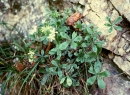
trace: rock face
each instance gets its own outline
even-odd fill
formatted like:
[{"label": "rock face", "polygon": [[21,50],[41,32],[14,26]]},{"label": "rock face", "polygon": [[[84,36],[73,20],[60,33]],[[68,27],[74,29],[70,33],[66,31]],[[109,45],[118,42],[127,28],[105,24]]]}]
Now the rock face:
[{"label": "rock face", "polygon": [[116,0],[112,0],[108,1],[104,0],[87,0],[89,1],[85,4],[85,8],[83,12],[83,16],[85,16],[84,20],[86,23],[87,24],[92,23],[99,27],[99,30],[102,32],[101,37],[105,42],[104,46],[102,47],[104,48],[111,51],[111,52],[116,55],[113,58],[113,60],[117,66],[127,74],[130,75],[129,66],[130,68],[130,62],[128,58],[130,54],[129,51],[130,51],[129,42],[130,33],[130,29],[125,29],[125,26],[122,31],[118,31],[114,30],[110,33],[108,33],[108,28],[105,26],[104,25],[106,22],[105,17],[109,16],[111,19],[111,21],[115,21],[116,19],[119,15],[124,16],[129,20],[130,16],[130,10],[128,9],[130,5],[128,1],[129,0],[121,0],[120,2]]},{"label": "rock face", "polygon": [[110,0],[113,5],[120,13],[120,14],[125,16],[126,17],[129,22],[130,20],[130,0],[120,0],[120,2],[116,0]]},{"label": "rock face", "polygon": [[[8,26],[3,24],[4,25],[0,25],[0,42],[4,41],[7,40],[5,41],[10,41],[11,39],[10,37],[16,34],[20,33],[24,34],[25,38],[26,38],[27,35],[25,34],[32,31],[38,22],[43,20],[44,22],[44,19],[43,18],[46,13],[45,8],[46,10],[47,3],[45,2],[46,0],[33,1],[29,0],[29,1],[24,0],[26,1],[16,0],[20,2],[21,2],[21,6],[23,4],[25,5],[21,7],[21,10],[17,11],[17,13],[15,14],[10,11],[6,10],[4,12],[2,10],[0,11],[1,13],[3,12],[3,14],[0,15],[1,21],[1,22],[5,22],[8,23],[9,27]],[[1,4],[8,3],[3,1]],[[10,1],[6,0],[7,1],[9,2]],[[44,3],[44,7],[43,5]],[[16,30],[17,28],[17,32]]]}]

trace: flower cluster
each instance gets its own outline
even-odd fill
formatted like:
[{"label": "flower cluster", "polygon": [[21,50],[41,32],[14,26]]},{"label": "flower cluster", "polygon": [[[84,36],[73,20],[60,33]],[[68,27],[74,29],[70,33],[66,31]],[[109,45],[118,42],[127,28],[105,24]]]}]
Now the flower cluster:
[{"label": "flower cluster", "polygon": [[34,58],[34,54],[36,54],[34,52],[30,50],[28,54],[29,56],[29,62],[32,63]]},{"label": "flower cluster", "polygon": [[[47,36],[49,36],[47,37],[51,43],[53,40],[55,40],[55,34],[59,32],[56,32],[55,28],[51,26],[45,26],[45,27],[42,27],[42,32],[44,32],[45,34],[48,34]],[[49,34],[48,33],[49,33]]]}]

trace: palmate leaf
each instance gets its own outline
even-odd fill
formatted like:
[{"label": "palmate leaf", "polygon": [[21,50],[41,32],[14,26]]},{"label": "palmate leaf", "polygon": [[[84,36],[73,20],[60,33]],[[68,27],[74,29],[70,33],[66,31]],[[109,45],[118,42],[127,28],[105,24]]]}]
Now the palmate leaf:
[{"label": "palmate leaf", "polygon": [[103,82],[103,78],[102,80],[99,76],[97,79],[98,85],[101,89],[105,89],[106,85],[104,81]]},{"label": "palmate leaf", "polygon": [[50,75],[48,74],[44,76],[41,82],[42,85],[46,85],[45,84],[47,80]]},{"label": "palmate leaf", "polygon": [[76,22],[74,27],[78,29],[82,29],[82,25],[81,21],[78,21]]},{"label": "palmate leaf", "polygon": [[115,20],[114,24],[117,24],[121,22],[122,21],[122,17],[120,16]]},{"label": "palmate leaf", "polygon": [[57,51],[57,48],[54,48],[50,50],[49,53],[50,55],[54,55]]},{"label": "palmate leaf", "polygon": [[82,36],[77,36],[74,40],[74,41],[79,42],[82,40]]},{"label": "palmate leaf", "polygon": [[60,68],[58,68],[58,75],[60,79],[62,76],[62,72]]},{"label": "palmate leaf", "polygon": [[54,60],[51,61],[51,62],[54,66],[58,67],[58,63]]},{"label": "palmate leaf", "polygon": [[75,49],[77,48],[77,43],[76,43],[73,41],[72,40],[70,48]]},{"label": "palmate leaf", "polygon": [[88,71],[88,72],[92,74],[96,74],[92,65],[91,65]]},{"label": "palmate leaf", "polygon": [[68,76],[66,81],[68,86],[71,86],[72,85],[72,81],[70,77],[69,78]]},{"label": "palmate leaf", "polygon": [[77,32],[73,32],[72,35],[72,39],[73,39],[77,36]]},{"label": "palmate leaf", "polygon": [[60,32],[61,37],[69,40],[71,38],[64,32]]},{"label": "palmate leaf", "polygon": [[89,77],[91,78],[87,79],[87,85],[91,85],[95,82],[96,78],[96,76],[92,76],[94,77]]},{"label": "palmate leaf", "polygon": [[122,31],[122,28],[120,26],[114,25],[114,28],[119,31]]},{"label": "palmate leaf", "polygon": [[86,35],[84,39],[84,40],[88,41],[90,39],[90,35]]},{"label": "palmate leaf", "polygon": [[113,28],[114,27],[110,27],[108,31],[110,34],[112,32]]},{"label": "palmate leaf", "polygon": [[106,77],[110,76],[110,72],[108,71],[104,71],[100,73],[99,72],[99,76]]},{"label": "palmate leaf", "polygon": [[60,50],[64,50],[68,47],[69,43],[67,40],[65,43],[64,41],[61,45],[60,43],[59,49],[60,47]]},{"label": "palmate leaf", "polygon": [[100,61],[98,61],[94,63],[94,71],[97,73],[99,73],[101,69],[101,65]]},{"label": "palmate leaf", "polygon": [[104,25],[109,27],[113,26],[111,25],[112,24],[106,23]]},{"label": "palmate leaf", "polygon": [[60,84],[63,84],[66,78],[67,77],[63,77],[60,81]]},{"label": "palmate leaf", "polygon": [[97,48],[96,45],[93,44],[92,46],[92,50],[96,53],[97,52]]},{"label": "palmate leaf", "polygon": [[93,30],[89,27],[87,27],[87,32],[90,34],[94,33],[93,32]]},{"label": "palmate leaf", "polygon": [[106,19],[111,25],[112,23],[109,17],[106,17]]}]

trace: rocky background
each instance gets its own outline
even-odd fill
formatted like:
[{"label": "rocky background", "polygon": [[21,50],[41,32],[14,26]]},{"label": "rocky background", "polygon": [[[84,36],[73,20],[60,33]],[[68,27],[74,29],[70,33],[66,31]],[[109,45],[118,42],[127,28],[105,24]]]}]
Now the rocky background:
[{"label": "rocky background", "polygon": [[[103,65],[103,69],[107,69],[111,72],[111,76],[105,80],[107,84],[107,88],[103,91],[97,90],[93,91],[93,95],[129,95],[130,91],[130,83],[129,79],[130,73],[130,0],[63,0],[54,0],[56,1],[50,0],[0,0],[0,45],[1,45],[6,42],[10,42],[14,36],[18,34],[18,31],[23,34],[26,39],[27,34],[33,30],[34,30],[37,24],[42,21],[43,23],[46,13],[46,8],[52,6],[56,6],[57,10],[61,11],[69,7],[70,8],[74,9],[79,12],[82,13],[83,17],[82,20],[87,24],[88,24],[92,23],[96,25],[102,33],[100,39],[105,41],[105,43],[103,47],[103,51],[105,56],[105,61],[104,59],[105,64]],[[109,16],[113,22],[119,16],[123,16],[123,20],[119,25],[124,29],[121,31],[114,30],[110,33],[108,33],[108,28],[104,25],[106,22],[105,17]],[[6,26],[4,22],[8,23],[10,25]],[[126,78],[125,80],[124,78],[124,73]],[[18,29],[17,31],[14,29]]]}]

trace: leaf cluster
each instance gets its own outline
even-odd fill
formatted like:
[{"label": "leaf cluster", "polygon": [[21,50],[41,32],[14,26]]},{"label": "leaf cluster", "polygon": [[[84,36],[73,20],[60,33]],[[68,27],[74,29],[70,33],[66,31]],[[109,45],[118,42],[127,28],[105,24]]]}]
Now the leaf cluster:
[{"label": "leaf cluster", "polygon": [[[101,53],[104,42],[99,40],[98,38],[101,33],[96,26],[92,24],[88,25],[81,21],[80,20],[76,22],[74,28],[72,28],[66,25],[66,19],[69,17],[70,13],[68,10],[62,13],[59,12],[55,9],[51,9],[53,10],[48,13],[48,19],[47,17],[44,23],[42,23],[42,22],[38,24],[37,31],[32,34],[30,34],[28,38],[24,40],[20,43],[16,40],[11,47],[14,52],[16,52],[11,55],[13,60],[17,57],[21,63],[25,65],[25,69],[20,72],[18,72],[17,73],[15,65],[14,68],[10,71],[14,70],[16,72],[15,73],[8,73],[9,77],[12,74],[13,76],[8,79],[14,79],[15,81],[13,85],[18,82],[18,79],[22,81],[22,85],[20,89],[21,92],[23,86],[28,82],[31,83],[32,81],[34,82],[33,87],[36,81],[39,84],[37,85],[46,87],[52,85],[56,80],[56,83],[60,84],[63,86],[68,88],[72,86],[79,86],[82,78],[86,81],[86,86],[91,85],[97,80],[98,85],[101,89],[105,89],[105,84],[102,78],[110,75],[108,71],[102,71],[102,62],[100,53]],[[30,60],[28,54],[31,50],[34,54],[33,62],[28,62],[24,62],[24,59]],[[6,58],[1,60],[5,60],[6,60],[7,56],[4,51],[0,47],[0,53],[3,54],[3,58],[6,57]],[[48,37],[52,31],[53,33],[53,41],[49,42]],[[18,63],[16,61],[16,63],[12,61],[13,65]],[[116,24],[120,21],[118,20],[114,23]],[[19,76],[17,77],[14,76],[15,74]],[[3,61],[2,62],[2,64],[6,64]],[[28,64],[32,64],[29,67]],[[88,77],[88,75],[90,76],[92,77]]]},{"label": "leaf cluster", "polygon": [[113,29],[115,29],[119,31],[123,30],[122,29],[121,27],[116,24],[118,24],[122,21],[122,17],[120,15],[116,20],[112,22],[110,18],[111,17],[106,17],[107,23],[103,24],[108,27],[109,27],[109,28],[108,32],[111,33]]}]

